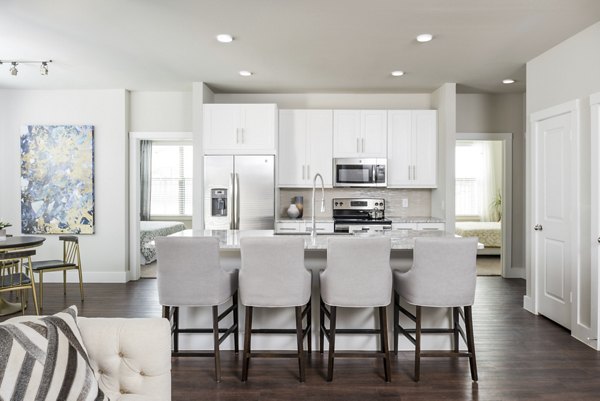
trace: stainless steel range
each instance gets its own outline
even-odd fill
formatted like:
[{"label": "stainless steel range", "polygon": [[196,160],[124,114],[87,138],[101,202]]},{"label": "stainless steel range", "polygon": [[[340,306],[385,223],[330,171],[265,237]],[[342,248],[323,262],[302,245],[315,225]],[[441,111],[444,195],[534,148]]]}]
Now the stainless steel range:
[{"label": "stainless steel range", "polygon": [[385,219],[385,203],[384,199],[367,198],[333,198],[332,204],[334,223],[334,231],[341,233],[384,231],[392,230],[392,221]]}]

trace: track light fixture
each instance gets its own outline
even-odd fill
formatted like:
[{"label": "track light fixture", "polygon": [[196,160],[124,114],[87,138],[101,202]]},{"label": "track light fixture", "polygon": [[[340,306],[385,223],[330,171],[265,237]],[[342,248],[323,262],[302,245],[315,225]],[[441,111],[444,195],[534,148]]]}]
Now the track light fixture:
[{"label": "track light fixture", "polygon": [[26,60],[0,60],[0,65],[10,63],[11,65],[9,71],[12,76],[17,76],[18,72],[17,66],[20,64],[40,64],[40,74],[45,76],[48,75],[48,63],[52,63],[52,60],[42,60],[38,61],[32,60],[34,61]]}]

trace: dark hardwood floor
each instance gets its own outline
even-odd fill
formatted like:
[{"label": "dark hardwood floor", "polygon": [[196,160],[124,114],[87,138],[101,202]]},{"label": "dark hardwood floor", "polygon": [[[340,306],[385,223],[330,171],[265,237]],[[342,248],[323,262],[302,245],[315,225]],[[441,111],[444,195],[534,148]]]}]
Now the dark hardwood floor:
[{"label": "dark hardwood floor", "polygon": [[[474,312],[475,338],[479,372],[479,383],[471,382],[467,360],[432,358],[422,360],[421,382],[412,382],[413,352],[402,352],[392,363],[392,383],[384,383],[380,363],[364,359],[336,359],[334,381],[330,383],[325,382],[326,357],[313,352],[307,371],[306,384],[297,382],[297,363],[292,359],[257,359],[252,361],[248,383],[241,383],[241,357],[229,352],[223,353],[223,380],[219,385],[213,381],[213,361],[209,358],[177,358],[172,361],[173,401],[210,400],[303,400],[424,400],[600,400],[600,354],[571,337],[568,331],[541,316],[534,316],[522,309],[522,299],[525,289],[523,280],[507,280],[497,277],[479,277]],[[69,285],[67,297],[63,297],[61,284],[47,284],[44,314],[54,313],[71,304],[78,305],[81,316],[132,317],[160,316],[160,308],[157,301],[156,280],[147,279],[125,284],[86,284],[86,300],[83,305],[79,302],[77,285]]]}]

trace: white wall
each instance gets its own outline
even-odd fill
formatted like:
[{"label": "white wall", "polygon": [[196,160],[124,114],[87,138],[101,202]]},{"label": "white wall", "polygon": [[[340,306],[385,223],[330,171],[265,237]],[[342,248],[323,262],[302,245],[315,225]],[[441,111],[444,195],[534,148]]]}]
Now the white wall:
[{"label": "white wall", "polygon": [[[80,91],[34,91],[0,90],[0,196],[0,216],[15,225],[8,231],[14,235],[20,235],[20,130],[23,125],[38,124],[94,124],[95,170],[95,235],[80,235],[84,281],[121,282],[126,280],[127,261],[128,257],[127,164],[128,93],[124,90]],[[48,235],[43,246],[37,249],[37,259],[53,259],[63,254],[57,236]],[[61,274],[49,274],[46,280],[61,279]]]},{"label": "white wall", "polygon": [[472,133],[513,133],[513,172],[512,176],[513,186],[512,209],[513,216],[512,223],[512,267],[525,268],[525,139],[525,94],[457,94],[457,132]]},{"label": "white wall", "polygon": [[456,83],[446,83],[436,90],[432,95],[432,107],[438,110],[438,173],[437,177],[438,185],[437,189],[432,191],[432,216],[444,218],[446,223],[446,230],[453,232],[455,224],[455,157],[456,135]]},{"label": "white wall", "polygon": [[192,131],[192,92],[161,92],[139,91],[132,91],[130,94],[130,112],[131,118],[130,131],[135,132],[188,132]]},{"label": "white wall", "polygon": [[300,109],[304,108],[313,109],[350,109],[354,108],[365,109],[431,109],[431,94],[359,94],[337,93],[314,93],[292,94],[266,94],[214,94],[214,103],[276,103],[279,109]]},{"label": "white wall", "polygon": [[[526,106],[528,121],[531,114],[559,104],[578,99],[580,103],[580,153],[579,168],[581,172],[579,179],[581,205],[580,226],[581,245],[579,251],[579,264],[571,268],[578,269],[578,283],[572,283],[574,310],[572,332],[576,337],[580,334],[593,338],[597,336],[598,327],[592,327],[587,334],[584,326],[589,326],[593,320],[591,316],[591,303],[598,304],[598,299],[591,300],[592,286],[597,288],[598,284],[591,281],[590,245],[591,241],[590,214],[590,157],[599,157],[590,153],[590,118],[589,95],[600,90],[600,21],[563,42],[527,63],[527,81]],[[531,305],[532,285],[530,281],[532,261],[531,230],[526,230],[527,248],[526,260],[528,283],[527,287],[526,306]],[[531,184],[531,149],[527,149],[527,182]],[[528,200],[526,227],[532,227],[532,205]],[[527,200],[531,199],[530,185],[527,184]],[[528,139],[532,130],[529,125]]]}]

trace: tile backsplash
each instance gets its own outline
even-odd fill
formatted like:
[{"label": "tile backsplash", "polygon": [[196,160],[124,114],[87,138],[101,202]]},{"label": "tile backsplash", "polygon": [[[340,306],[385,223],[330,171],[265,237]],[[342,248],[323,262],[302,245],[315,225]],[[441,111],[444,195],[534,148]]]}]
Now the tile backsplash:
[{"label": "tile backsplash", "polygon": [[[383,198],[386,202],[386,209],[385,213],[386,217],[431,216],[431,189],[397,189],[375,188],[343,188],[325,189],[325,213],[319,212],[319,205],[321,197],[321,190],[318,188],[316,194],[317,217],[326,218],[332,217],[332,198]],[[312,189],[304,188],[282,188],[280,191],[280,197],[278,217],[284,218],[288,217],[286,212],[294,196],[304,196],[304,211],[303,218],[309,218],[312,214]],[[403,209],[402,205],[402,199],[408,199],[408,207]]]}]

